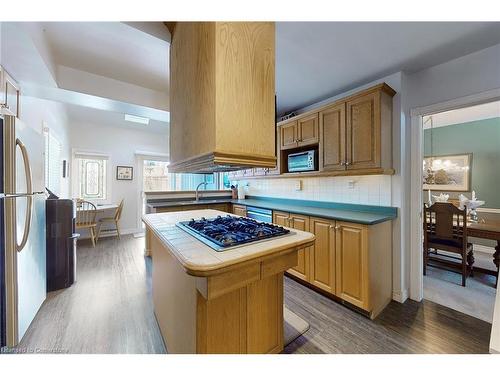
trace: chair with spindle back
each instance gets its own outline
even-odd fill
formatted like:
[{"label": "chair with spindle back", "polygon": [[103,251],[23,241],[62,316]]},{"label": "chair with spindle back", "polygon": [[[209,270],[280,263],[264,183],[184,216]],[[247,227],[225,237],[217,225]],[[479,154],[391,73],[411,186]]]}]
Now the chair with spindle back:
[{"label": "chair with spindle back", "polygon": [[[424,276],[426,273],[426,269],[430,259],[432,260],[454,268],[458,265],[456,261],[446,261],[447,258],[459,259],[461,263],[458,268],[461,270],[462,278],[462,286],[466,287],[466,279],[468,275],[473,276],[473,265],[474,261],[472,245],[467,242],[467,221],[466,210],[461,210],[451,203],[445,203],[437,202],[430,206],[424,205],[424,216],[423,220],[424,230]],[[434,249],[436,253],[440,250],[460,255],[460,258],[443,254],[441,257],[434,257],[430,255],[430,249]]]},{"label": "chair with spindle back", "polygon": [[96,216],[97,212],[96,207],[93,203],[83,200],[77,199],[76,224],[76,229],[88,229],[91,240],[94,248],[97,240],[96,226],[97,228]]},{"label": "chair with spindle back", "polygon": [[111,228],[106,230],[106,231],[111,232],[116,232],[117,235],[120,240],[119,222],[123,208],[124,203],[124,199],[122,199],[119,204],[115,211],[115,214],[111,217],[106,217],[99,219],[99,226],[97,236],[97,238],[99,238],[101,231],[102,225],[106,223],[109,223],[114,224],[115,228]]}]

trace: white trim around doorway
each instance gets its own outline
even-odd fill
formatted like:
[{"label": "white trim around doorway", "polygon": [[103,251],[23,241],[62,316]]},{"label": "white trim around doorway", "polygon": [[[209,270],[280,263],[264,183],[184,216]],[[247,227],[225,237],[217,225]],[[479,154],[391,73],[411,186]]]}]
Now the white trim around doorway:
[{"label": "white trim around doorway", "polygon": [[411,169],[410,176],[411,180],[410,231],[410,299],[420,302],[423,298],[423,275],[422,248],[423,228],[421,223],[423,202],[422,199],[422,167],[423,151],[422,147],[423,131],[422,120],[423,116],[431,115],[437,113],[485,103],[497,100],[500,100],[500,88],[483,92],[423,107],[415,108],[410,111],[411,123]]}]

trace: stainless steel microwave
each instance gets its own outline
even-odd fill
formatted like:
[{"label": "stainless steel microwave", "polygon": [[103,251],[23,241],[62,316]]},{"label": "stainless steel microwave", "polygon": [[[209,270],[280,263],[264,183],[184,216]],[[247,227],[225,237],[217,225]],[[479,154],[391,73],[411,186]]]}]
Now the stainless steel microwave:
[{"label": "stainless steel microwave", "polygon": [[311,150],[307,151],[290,154],[288,156],[288,172],[295,172],[312,171],[317,170],[316,166],[317,160],[315,156],[316,150]]}]

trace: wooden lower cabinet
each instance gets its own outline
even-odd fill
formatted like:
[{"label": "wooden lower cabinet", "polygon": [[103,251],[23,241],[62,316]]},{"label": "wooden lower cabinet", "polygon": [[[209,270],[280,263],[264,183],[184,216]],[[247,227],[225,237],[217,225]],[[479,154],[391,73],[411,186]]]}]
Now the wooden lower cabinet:
[{"label": "wooden lower cabinet", "polygon": [[309,231],[315,235],[315,245],[298,252],[298,262],[297,266],[287,270],[287,273],[313,286],[341,299],[342,301],[359,308],[366,312],[373,320],[392,299],[392,226],[390,221],[372,225],[366,225],[348,222],[337,221],[279,211],[273,211],[273,223],[304,231]]},{"label": "wooden lower cabinet", "polygon": [[336,246],[337,276],[337,283],[336,292],[337,296],[350,303],[367,311],[369,307],[368,260],[368,255],[367,230],[366,226],[350,223],[345,223],[339,222],[337,225]]},{"label": "wooden lower cabinet", "polygon": [[246,217],[246,206],[238,205],[233,205],[232,208],[232,212],[233,214],[241,216]]},{"label": "wooden lower cabinet", "polygon": [[[287,212],[273,211],[273,223],[278,225],[292,228],[303,231],[309,231],[309,217],[304,215],[292,214]],[[287,270],[287,272],[305,281],[309,281],[309,254],[310,248],[306,248],[298,251],[297,258],[298,256],[298,264],[291,269]]]},{"label": "wooden lower cabinet", "polygon": [[[310,277],[309,266],[309,259],[310,247],[303,249],[299,250],[297,254],[298,260],[298,265],[288,271],[298,277],[304,280],[309,281]],[[309,231],[309,217],[301,215],[294,214],[290,214],[290,227],[298,230],[305,231]]]},{"label": "wooden lower cabinet", "polygon": [[314,246],[310,247],[310,283],[323,290],[332,294],[336,295],[336,244],[335,221],[311,217],[310,220],[310,230],[316,237]]}]

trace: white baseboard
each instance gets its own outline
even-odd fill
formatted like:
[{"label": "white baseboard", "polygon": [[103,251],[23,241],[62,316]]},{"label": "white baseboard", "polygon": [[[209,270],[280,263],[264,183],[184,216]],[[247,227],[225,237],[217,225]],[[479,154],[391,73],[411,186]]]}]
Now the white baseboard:
[{"label": "white baseboard", "polygon": [[[129,228],[131,229],[126,229],[120,230],[120,234],[123,235],[134,234],[140,232],[140,230],[136,228]],[[101,238],[107,237],[116,236],[116,232],[112,232],[108,233],[103,231],[99,236]],[[86,233],[81,235],[79,238],[80,239],[90,239],[90,235],[89,237],[87,230]]]},{"label": "white baseboard", "polygon": [[408,299],[409,293],[408,289],[404,289],[406,290],[398,291],[393,291],[393,294],[392,299],[398,302],[403,303]]}]

